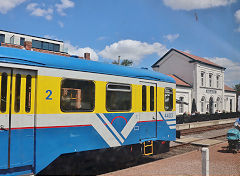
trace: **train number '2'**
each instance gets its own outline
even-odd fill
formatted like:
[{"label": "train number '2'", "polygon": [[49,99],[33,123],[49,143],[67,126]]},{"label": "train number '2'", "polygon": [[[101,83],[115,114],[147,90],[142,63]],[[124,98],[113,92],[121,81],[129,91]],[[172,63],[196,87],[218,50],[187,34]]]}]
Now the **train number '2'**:
[{"label": "train number '2'", "polygon": [[52,100],[51,95],[52,95],[52,91],[50,90],[46,90],[47,95],[48,94],[46,98],[46,100]]}]

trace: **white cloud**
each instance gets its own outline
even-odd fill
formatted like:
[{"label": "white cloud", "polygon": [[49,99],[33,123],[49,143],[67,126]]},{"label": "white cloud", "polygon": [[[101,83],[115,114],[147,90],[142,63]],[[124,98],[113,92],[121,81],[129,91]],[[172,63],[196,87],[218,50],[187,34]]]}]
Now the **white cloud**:
[{"label": "white cloud", "polygon": [[240,73],[240,62],[234,62],[231,60],[226,58],[222,58],[216,57],[214,58],[206,58],[209,60],[213,62],[226,68],[225,73],[225,77],[224,75],[225,79],[224,77],[226,83],[230,85],[235,85],[233,84],[239,83]]},{"label": "white cloud", "polygon": [[87,47],[83,48],[77,47],[79,46],[74,46],[69,42],[68,41],[64,43],[64,48],[66,48],[67,49],[69,54],[74,55],[75,55],[83,57],[84,55],[84,53],[90,53],[90,56],[91,60],[97,61],[98,60],[98,56],[96,52],[91,48]]},{"label": "white cloud", "polygon": [[237,22],[240,23],[240,9],[235,12],[235,17]]},{"label": "white cloud", "polygon": [[[39,4],[35,3],[31,3],[25,8],[30,11],[31,11],[31,15],[36,16],[43,17],[47,19],[47,20],[51,20],[52,19],[53,9],[51,8],[44,9],[39,7]],[[44,4],[41,6],[45,6]]]},{"label": "white cloud", "polygon": [[58,23],[61,28],[65,27],[64,26],[64,23],[60,21]]},{"label": "white cloud", "polygon": [[73,8],[75,5],[75,3],[70,0],[61,0],[61,2],[62,3],[58,4],[55,5],[57,9],[57,11],[60,15],[64,16],[67,14],[62,10],[69,8]]},{"label": "white cloud", "polygon": [[233,3],[237,1],[235,0],[163,0],[164,4],[175,10],[186,10],[203,9],[212,8],[214,7],[225,6]]},{"label": "white cloud", "polygon": [[234,31],[239,32],[240,32],[240,26]]},{"label": "white cloud", "polygon": [[167,34],[169,35],[165,35],[164,38],[171,42],[172,42],[178,38],[179,36],[179,34]]},{"label": "white cloud", "polygon": [[99,41],[103,40],[106,40],[108,38],[104,36],[100,36],[97,40],[101,40]]},{"label": "white cloud", "polygon": [[166,46],[165,46],[158,42],[151,44],[144,42],[133,40],[122,40],[109,45],[111,46],[106,46],[104,50],[100,51],[98,54],[103,57],[109,59],[116,60],[118,57],[119,56],[124,59],[129,59],[134,61],[137,62],[143,58],[144,56],[156,53],[157,54],[160,56],[164,55],[168,50],[167,50]]},{"label": "white cloud", "polygon": [[[240,9],[236,11],[234,15],[237,23],[240,23]],[[239,32],[240,32],[240,24],[236,30],[234,31]]]},{"label": "white cloud", "polygon": [[191,54],[191,51],[189,50],[185,50],[182,52],[185,52]]},{"label": "white cloud", "polygon": [[56,37],[57,36],[51,35],[47,35],[49,34],[43,36],[43,37],[48,39],[57,40],[61,40]]},{"label": "white cloud", "polygon": [[26,1],[27,0],[0,0],[0,13],[5,14],[10,10],[14,8],[22,3]]}]

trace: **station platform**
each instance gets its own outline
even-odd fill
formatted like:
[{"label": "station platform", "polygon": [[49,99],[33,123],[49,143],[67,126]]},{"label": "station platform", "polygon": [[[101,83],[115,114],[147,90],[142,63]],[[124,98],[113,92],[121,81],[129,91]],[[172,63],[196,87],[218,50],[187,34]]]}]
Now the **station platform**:
[{"label": "station platform", "polygon": [[[105,174],[103,175],[106,176],[143,176],[166,175],[202,175],[201,168],[201,151],[194,151],[187,153],[168,158],[137,166]],[[231,153],[227,150],[227,146],[229,145],[225,142],[220,144],[214,145],[209,147],[210,159],[210,175],[226,176],[227,175],[236,176],[240,176],[240,152],[235,154]]]},{"label": "station platform", "polygon": [[176,143],[185,144],[192,144],[201,146],[205,146],[206,147],[212,145],[218,144],[224,142],[221,140],[210,139],[206,139],[199,137],[183,137],[185,138],[178,139],[175,141]]},{"label": "station platform", "polygon": [[176,130],[181,130],[179,131],[183,130],[195,128],[205,127],[209,126],[220,125],[233,123],[232,124],[236,121],[237,118],[230,118],[232,119],[228,119],[214,120],[210,121],[196,122],[191,123],[177,124],[176,126]]},{"label": "station platform", "polygon": [[[232,119],[217,120],[204,122],[196,122],[189,124],[181,124],[177,125],[177,129],[182,129],[179,131],[183,130],[203,127],[211,126],[219,124],[221,125],[228,124],[227,128],[223,128],[206,131],[200,133],[184,135],[181,136],[180,139],[176,139],[176,141],[171,142],[170,145],[171,147],[183,144],[191,144],[195,145],[208,147],[209,146],[224,142],[224,140],[218,140],[214,139],[215,137],[220,136],[224,136],[228,133],[227,132],[229,129],[234,127],[233,125],[236,120],[236,118]],[[228,125],[231,124],[230,126]]]}]

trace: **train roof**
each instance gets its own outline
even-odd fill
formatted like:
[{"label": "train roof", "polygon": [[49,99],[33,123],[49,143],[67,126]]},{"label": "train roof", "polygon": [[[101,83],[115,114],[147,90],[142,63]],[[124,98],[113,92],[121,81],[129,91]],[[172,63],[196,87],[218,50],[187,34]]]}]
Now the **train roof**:
[{"label": "train roof", "polygon": [[174,79],[168,76],[158,72],[143,69],[133,68],[129,67],[103,63],[94,61],[81,59],[72,57],[58,56],[58,55],[42,53],[33,51],[19,49],[4,47],[0,47],[0,62],[19,64],[34,66],[54,68],[70,70],[87,72],[104,74],[121,76],[137,78],[150,80],[154,80],[166,82],[171,83],[175,83]]}]

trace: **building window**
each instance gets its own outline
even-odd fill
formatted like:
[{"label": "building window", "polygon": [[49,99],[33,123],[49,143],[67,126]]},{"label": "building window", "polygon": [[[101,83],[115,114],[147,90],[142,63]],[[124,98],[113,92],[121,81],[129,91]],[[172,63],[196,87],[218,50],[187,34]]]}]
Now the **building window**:
[{"label": "building window", "polygon": [[19,112],[20,110],[20,98],[21,84],[21,74],[17,74],[16,76],[15,89],[15,112]]},{"label": "building window", "polygon": [[234,100],[230,99],[230,112],[232,112],[233,106],[232,108],[233,103],[231,102]]},{"label": "building window", "polygon": [[0,43],[5,43],[5,35],[4,34],[0,34]]},{"label": "building window", "polygon": [[164,104],[165,108],[166,111],[171,111],[173,108],[173,92],[172,88],[165,88]]},{"label": "building window", "polygon": [[46,50],[58,52],[60,51],[60,45],[58,44],[54,44],[46,42],[44,42],[36,40],[32,40],[32,47],[34,48]]},{"label": "building window", "polygon": [[80,80],[68,79],[64,79],[62,80],[61,89],[61,98],[60,102],[61,110],[64,112],[75,112],[92,111],[94,110],[95,102],[95,85],[93,81]]},{"label": "building window", "polygon": [[45,50],[49,50],[49,43],[47,42],[42,42],[42,49]]},{"label": "building window", "polygon": [[219,113],[220,109],[220,98],[218,97],[216,101],[216,111],[218,111]]},{"label": "building window", "polygon": [[146,102],[146,92],[147,94],[146,90],[146,86],[144,84],[142,87],[142,111],[146,111],[146,105],[147,107]]},{"label": "building window", "polygon": [[201,86],[204,86],[205,85],[204,81],[205,82],[204,76],[205,78],[205,73],[203,72],[201,72]]},{"label": "building window", "polygon": [[53,51],[54,47],[53,48],[54,44],[50,43],[49,44],[49,50],[52,51]]},{"label": "building window", "polygon": [[1,104],[0,109],[1,107],[1,111],[3,114],[6,110],[7,96],[7,77],[8,77],[7,73],[3,72],[1,76],[2,77],[1,84]]},{"label": "building window", "polygon": [[216,82],[217,86],[216,84],[217,88],[220,88],[220,76],[218,74],[216,78]]},{"label": "building window", "polygon": [[32,40],[32,46],[33,48],[42,49],[42,42],[37,40]]},{"label": "building window", "polygon": [[53,44],[53,49],[55,52],[59,52],[60,50],[60,45],[58,44]]},{"label": "building window", "polygon": [[106,107],[108,111],[127,111],[131,110],[131,102],[132,98],[131,97],[131,86],[126,84],[109,83],[107,86],[106,95]]},{"label": "building window", "polygon": [[205,106],[206,103],[205,102],[205,97],[202,97],[201,100],[201,112],[204,113],[206,112],[205,109],[206,104]]},{"label": "building window", "polygon": [[25,38],[21,37],[20,38],[20,45],[23,46],[24,46]]},{"label": "building window", "polygon": [[209,74],[209,87],[212,87],[213,82],[212,78],[212,74]]},{"label": "building window", "polygon": [[179,107],[179,113],[183,113],[184,111],[184,106],[183,101],[184,103],[184,97],[179,97],[180,102]]}]

